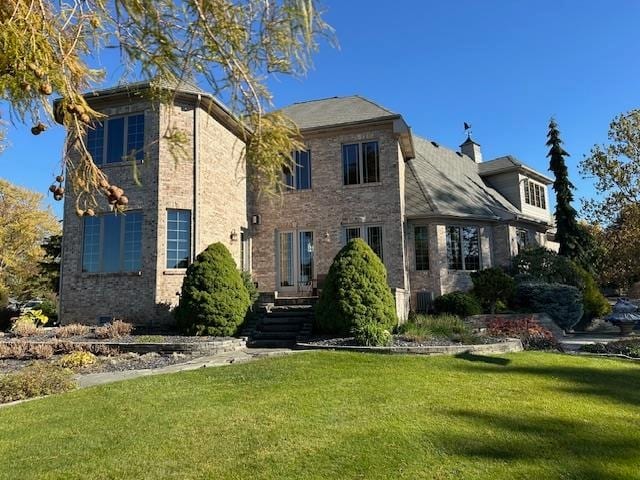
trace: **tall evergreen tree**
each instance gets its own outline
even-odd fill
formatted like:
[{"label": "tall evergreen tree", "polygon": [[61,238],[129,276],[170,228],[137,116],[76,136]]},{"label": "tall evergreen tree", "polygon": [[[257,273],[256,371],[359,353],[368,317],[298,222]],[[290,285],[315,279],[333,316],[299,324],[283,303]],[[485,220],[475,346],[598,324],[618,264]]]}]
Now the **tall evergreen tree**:
[{"label": "tall evergreen tree", "polygon": [[573,189],[575,188],[568,178],[568,171],[564,157],[571,156],[563,148],[557,123],[551,117],[546,145],[550,148],[547,157],[551,158],[549,168],[554,174],[555,179],[553,184],[553,188],[556,194],[556,205],[555,216],[557,229],[556,238],[560,245],[558,254],[574,259],[578,259],[582,256],[581,241],[584,234],[577,221],[577,213],[571,204],[573,200]]}]

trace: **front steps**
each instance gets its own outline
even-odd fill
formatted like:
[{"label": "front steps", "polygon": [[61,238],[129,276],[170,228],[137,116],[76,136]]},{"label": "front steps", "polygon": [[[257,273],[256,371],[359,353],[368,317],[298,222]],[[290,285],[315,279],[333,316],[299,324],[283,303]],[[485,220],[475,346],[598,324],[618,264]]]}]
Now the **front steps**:
[{"label": "front steps", "polygon": [[315,305],[318,297],[286,297],[276,299],[262,306],[261,311],[252,330],[248,324],[242,334],[248,337],[247,346],[258,348],[284,348],[294,346],[296,342],[311,335]]}]

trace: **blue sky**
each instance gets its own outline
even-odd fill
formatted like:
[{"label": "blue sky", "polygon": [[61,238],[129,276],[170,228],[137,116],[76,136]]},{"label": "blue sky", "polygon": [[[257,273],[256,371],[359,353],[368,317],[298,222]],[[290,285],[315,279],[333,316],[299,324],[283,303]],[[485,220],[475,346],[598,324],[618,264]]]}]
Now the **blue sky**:
[{"label": "blue sky", "polygon": [[[552,114],[559,123],[566,150],[571,153],[568,163],[577,198],[593,196],[592,180],[580,178],[577,164],[594,144],[606,142],[609,121],[618,114],[640,106],[640,64],[637,53],[640,38],[640,3],[632,0],[589,1],[547,0],[532,2],[458,0],[454,2],[399,0],[394,2],[363,0],[325,0],[326,19],[334,27],[341,48],[335,50],[324,44],[314,59],[314,68],[303,78],[280,77],[269,81],[277,108],[298,101],[335,96],[359,94],[403,115],[416,133],[455,149],[464,140],[463,121],[473,124],[473,138],[481,144],[485,160],[510,153],[537,169],[547,173],[548,165],[545,144],[548,121]],[[46,193],[49,184],[60,168],[63,134],[60,128],[53,128],[37,138],[29,134],[30,125],[9,129],[10,148],[0,155],[0,176],[18,184]],[[118,73],[107,76],[106,86],[117,82]],[[48,198],[56,212],[61,214],[61,205]],[[119,71],[118,65],[104,61],[113,73]],[[0,105],[3,118],[7,118],[6,105]]]}]

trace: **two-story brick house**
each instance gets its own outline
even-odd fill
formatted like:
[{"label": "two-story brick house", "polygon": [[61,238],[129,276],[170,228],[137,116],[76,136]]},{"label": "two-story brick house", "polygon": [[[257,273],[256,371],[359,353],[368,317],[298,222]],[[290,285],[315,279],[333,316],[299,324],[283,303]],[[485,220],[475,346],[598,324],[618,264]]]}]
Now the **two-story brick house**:
[{"label": "two-story brick house", "polygon": [[[62,322],[96,322],[99,317],[122,317],[144,324],[170,321],[166,306],[176,304],[186,265],[209,244],[219,240],[227,245],[241,268],[251,271],[259,291],[284,296],[316,295],[336,253],[351,238],[362,237],[383,260],[401,319],[412,309],[422,308],[431,297],[470,286],[469,271],[508,263],[521,246],[532,243],[547,245],[547,233],[552,226],[546,190],[551,180],[509,156],[482,162],[480,146],[468,137],[458,153],[413,134],[402,116],[358,96],[302,102],[283,109],[300,127],[307,150],[294,153],[297,167],[282,174],[288,190],[279,198],[255,197],[246,186],[242,150],[246,133],[219,101],[194,88],[180,89],[173,107],[153,104],[142,95],[148,84],[100,92],[88,98],[94,107],[109,116],[101,128],[89,133],[88,143],[113,180],[127,189],[131,207],[125,216],[109,214],[78,218],[70,198],[65,206],[61,308]],[[170,122],[189,132],[189,158],[174,160],[161,133]],[[133,185],[130,164],[119,160],[134,144],[146,145],[137,166],[143,186]]]}]

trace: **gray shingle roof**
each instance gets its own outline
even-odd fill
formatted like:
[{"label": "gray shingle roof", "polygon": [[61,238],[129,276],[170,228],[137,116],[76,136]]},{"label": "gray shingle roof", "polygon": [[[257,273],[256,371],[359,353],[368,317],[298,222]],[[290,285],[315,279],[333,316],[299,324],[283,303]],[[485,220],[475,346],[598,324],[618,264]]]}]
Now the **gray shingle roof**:
[{"label": "gray shingle roof", "polygon": [[488,161],[484,162],[478,165],[478,171],[481,176],[487,176],[516,169],[523,169],[531,173],[540,179],[545,181],[548,183],[553,183],[552,179],[530,167],[511,155],[507,155]]},{"label": "gray shingle roof", "polygon": [[436,144],[418,136],[414,135],[416,158],[408,161],[405,186],[406,215],[411,216],[426,216],[441,215],[465,217],[499,218],[508,219],[519,213],[516,207],[495,190],[485,184],[478,173],[478,164],[468,157]]},{"label": "gray shingle roof", "polygon": [[382,119],[390,119],[399,117],[399,115],[365,98],[358,96],[349,96],[345,97],[336,97],[297,103],[283,108],[282,112],[291,118],[301,130],[340,125]]}]

